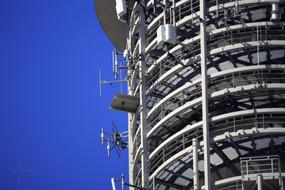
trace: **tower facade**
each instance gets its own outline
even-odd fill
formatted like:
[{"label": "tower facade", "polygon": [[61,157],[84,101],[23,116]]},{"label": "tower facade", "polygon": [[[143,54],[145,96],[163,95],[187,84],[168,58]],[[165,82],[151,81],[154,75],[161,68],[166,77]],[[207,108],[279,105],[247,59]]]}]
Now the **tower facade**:
[{"label": "tower facade", "polygon": [[170,190],[207,189],[231,190],[236,189],[284,189],[285,167],[285,7],[285,0],[135,0],[95,0],[96,13],[105,31],[119,50],[123,51],[127,62],[127,73],[128,95],[121,106],[128,105],[128,97],[138,104],[129,103],[136,108],[128,111],[129,161],[129,183],[136,189]]}]

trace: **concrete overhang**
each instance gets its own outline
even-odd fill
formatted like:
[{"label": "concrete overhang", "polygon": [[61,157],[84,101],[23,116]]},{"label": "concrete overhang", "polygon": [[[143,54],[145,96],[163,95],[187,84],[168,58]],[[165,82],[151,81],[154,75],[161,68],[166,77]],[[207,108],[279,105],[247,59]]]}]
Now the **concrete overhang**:
[{"label": "concrete overhang", "polygon": [[126,42],[128,31],[128,25],[118,20],[116,12],[116,4],[115,0],[94,0],[94,2],[96,14],[103,29],[106,34],[113,44],[119,51],[123,51],[126,47]]}]

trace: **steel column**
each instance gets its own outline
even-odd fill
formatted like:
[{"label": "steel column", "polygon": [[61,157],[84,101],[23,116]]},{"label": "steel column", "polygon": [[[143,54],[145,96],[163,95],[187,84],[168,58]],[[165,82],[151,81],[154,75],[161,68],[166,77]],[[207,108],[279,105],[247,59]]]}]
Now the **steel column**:
[{"label": "steel column", "polygon": [[[128,113],[128,149],[129,171],[129,182],[130,184],[134,184],[134,180],[133,171],[134,167],[133,158],[133,129],[132,120],[135,116],[134,114],[130,113]],[[131,86],[131,82],[129,79],[128,84],[128,93],[129,95],[133,95],[133,91]],[[129,190],[134,190],[134,188],[133,187],[129,187]],[[128,75],[130,75],[130,71],[128,69]],[[129,67],[129,63],[128,61],[128,65]]]},{"label": "steel column", "polygon": [[[133,129],[134,127],[132,121],[134,119],[135,115],[134,113],[128,113],[128,151],[129,175],[129,184],[134,184],[134,171],[133,173],[134,167],[134,163],[133,146]],[[132,43],[130,38],[128,38],[127,41],[127,45],[126,49],[128,53],[127,54],[126,61],[127,59],[127,76],[129,79],[130,75],[131,77],[132,71],[130,68],[132,63],[132,61],[129,54],[131,54],[131,47]],[[133,95],[133,89],[132,85],[131,80],[127,80],[128,94],[129,95]],[[134,190],[134,188],[133,187],[129,187],[129,190]]]},{"label": "steel column", "polygon": [[200,38],[201,60],[201,78],[202,100],[202,113],[203,131],[204,153],[204,174],[205,186],[205,190],[211,190],[211,179],[210,162],[209,141],[209,125],[208,104],[208,97],[207,70],[207,58],[208,52],[207,48],[206,23],[206,4],[205,0],[200,0]]},{"label": "steel column", "polygon": [[141,138],[141,146],[142,150],[141,154],[142,184],[142,188],[147,189],[149,188],[149,175],[148,160],[149,156],[148,152],[147,135],[147,119],[146,96],[146,75],[145,54],[145,48],[146,44],[145,33],[145,11],[144,13],[145,7],[145,2],[144,0],[140,0],[139,3],[139,16],[140,20],[139,25],[140,23],[139,34],[139,61],[140,89],[140,116]]},{"label": "steel column", "polygon": [[200,189],[199,184],[199,178],[198,161],[198,153],[199,143],[197,139],[195,138],[192,140],[193,144],[193,184],[194,190],[198,190]]},{"label": "steel column", "polygon": [[258,189],[257,187],[258,190],[262,190],[262,185],[263,177],[260,173],[257,177],[257,185]]}]

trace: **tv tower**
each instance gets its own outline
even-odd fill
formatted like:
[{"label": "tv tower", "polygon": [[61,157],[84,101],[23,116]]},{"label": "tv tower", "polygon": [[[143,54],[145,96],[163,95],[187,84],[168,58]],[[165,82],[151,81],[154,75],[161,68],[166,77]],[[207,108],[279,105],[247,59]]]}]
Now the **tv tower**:
[{"label": "tv tower", "polygon": [[126,61],[122,68],[126,71],[125,77],[120,79],[126,81],[128,93],[116,95],[111,104],[112,108],[128,113],[129,183],[131,190],[141,189],[154,190],[245,190],[257,189],[283,190],[285,174],[285,12],[285,0],[94,0],[96,14],[104,30],[116,48],[116,52],[121,52]]}]

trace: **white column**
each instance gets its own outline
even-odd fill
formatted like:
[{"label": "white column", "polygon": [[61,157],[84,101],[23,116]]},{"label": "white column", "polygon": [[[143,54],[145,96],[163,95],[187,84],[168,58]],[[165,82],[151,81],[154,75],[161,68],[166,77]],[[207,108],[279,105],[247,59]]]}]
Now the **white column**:
[{"label": "white column", "polygon": [[140,116],[141,138],[141,146],[142,150],[141,157],[142,181],[142,188],[148,189],[149,187],[149,177],[148,160],[149,156],[148,154],[147,133],[147,122],[146,118],[147,114],[146,103],[146,75],[145,54],[145,48],[146,44],[145,35],[145,11],[144,13],[145,2],[144,0],[140,0],[139,11],[140,24],[139,35],[139,58],[140,82]]},{"label": "white column", "polygon": [[[135,116],[135,114],[133,113],[128,113],[128,149],[129,175],[129,184],[134,184],[134,173],[133,175],[134,166],[133,143],[133,138],[134,140],[133,133],[133,129],[134,127],[132,121]],[[131,54],[132,41],[128,37],[127,42],[127,51],[128,51],[126,59],[127,59],[127,75],[129,80],[128,81],[128,95],[133,95],[133,91],[132,80],[133,79],[129,78],[132,74],[132,70],[129,68],[131,67],[133,63],[131,59],[132,59],[129,55],[130,52]],[[133,187],[129,187],[129,190],[134,190],[134,188]],[[129,37],[131,33],[129,30]]]},{"label": "white column", "polygon": [[205,0],[200,0],[200,20],[201,18],[200,25],[200,36],[201,58],[201,76],[202,98],[202,113],[203,131],[204,153],[204,172],[205,186],[205,190],[211,190],[211,179],[210,162],[209,141],[209,125],[208,106],[208,102],[207,71],[207,53],[208,55],[206,36],[206,4]]},{"label": "white column", "polygon": [[[133,171],[134,167],[133,160],[133,131],[132,120],[134,116],[134,114],[130,113],[128,113],[128,150],[129,168],[129,182],[130,184],[134,184],[134,180]],[[128,81],[128,93],[129,95],[133,95],[132,87],[130,83],[132,82]],[[134,188],[132,187],[130,187],[129,190],[134,190]],[[130,74],[130,71],[127,72]]]},{"label": "white column", "polygon": [[198,153],[199,143],[197,139],[195,138],[192,140],[193,144],[193,184],[194,190],[198,190],[200,189],[199,184],[199,179],[198,162]]},{"label": "white column", "polygon": [[257,185],[258,189],[257,187],[258,190],[262,190],[262,185],[263,177],[260,173],[257,177]]}]

